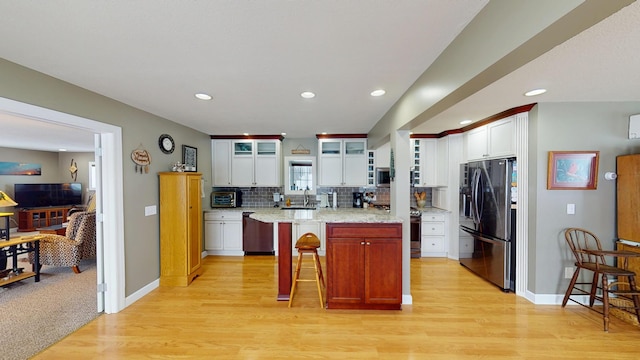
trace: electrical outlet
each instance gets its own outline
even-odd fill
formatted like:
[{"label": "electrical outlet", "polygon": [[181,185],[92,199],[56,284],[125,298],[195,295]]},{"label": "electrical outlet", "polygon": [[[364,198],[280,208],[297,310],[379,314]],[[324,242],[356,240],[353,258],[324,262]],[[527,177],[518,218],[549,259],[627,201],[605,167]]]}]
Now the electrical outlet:
[{"label": "electrical outlet", "polygon": [[565,279],[569,279],[572,278],[573,275],[575,270],[574,267],[565,267],[565,271],[564,276]]}]

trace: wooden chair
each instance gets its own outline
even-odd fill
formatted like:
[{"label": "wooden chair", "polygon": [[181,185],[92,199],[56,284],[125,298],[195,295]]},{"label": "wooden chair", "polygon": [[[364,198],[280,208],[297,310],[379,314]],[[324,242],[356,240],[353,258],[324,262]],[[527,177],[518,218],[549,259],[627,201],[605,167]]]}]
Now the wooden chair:
[{"label": "wooden chair", "polygon": [[[326,284],[323,275],[320,261],[317,250],[320,246],[320,241],[316,235],[312,233],[304,233],[296,242],[295,248],[298,250],[298,258],[294,274],[288,305],[290,309],[292,303],[297,283],[300,282],[306,282],[315,281],[318,291],[321,307],[324,308],[324,302],[323,293],[321,287],[326,288]],[[303,255],[305,254],[312,254],[314,264],[313,268],[315,271],[315,279],[300,279],[300,270],[302,269]],[[308,269],[312,267],[304,267]]]},{"label": "wooden chair", "polygon": [[[596,235],[589,231],[579,228],[567,228],[565,232],[565,239],[575,258],[575,264],[576,268],[566,292],[562,304],[564,308],[569,300],[586,307],[583,302],[570,298],[574,295],[589,295],[589,308],[603,314],[604,331],[608,331],[609,325],[609,308],[618,308],[630,312],[634,312],[640,322],[640,293],[636,287],[635,272],[626,269],[626,259],[621,259],[623,266],[619,267],[608,265],[605,261],[605,255],[619,258],[624,257],[624,253],[613,251],[603,251],[599,240]],[[628,299],[634,306],[615,305],[610,303],[610,294]],[[579,275],[582,269],[594,273],[590,282],[578,282]],[[595,300],[601,301],[603,305],[602,311],[598,311],[594,307]],[[614,280],[609,283],[609,279]]]}]

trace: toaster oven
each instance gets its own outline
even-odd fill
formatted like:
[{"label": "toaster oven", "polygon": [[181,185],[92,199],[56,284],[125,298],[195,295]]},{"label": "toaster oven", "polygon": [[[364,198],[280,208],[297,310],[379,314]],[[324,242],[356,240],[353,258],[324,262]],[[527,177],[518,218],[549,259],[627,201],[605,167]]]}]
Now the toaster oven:
[{"label": "toaster oven", "polygon": [[241,191],[237,190],[238,191],[216,191],[212,192],[210,200],[211,204],[211,208],[233,208],[242,206],[242,195]]}]

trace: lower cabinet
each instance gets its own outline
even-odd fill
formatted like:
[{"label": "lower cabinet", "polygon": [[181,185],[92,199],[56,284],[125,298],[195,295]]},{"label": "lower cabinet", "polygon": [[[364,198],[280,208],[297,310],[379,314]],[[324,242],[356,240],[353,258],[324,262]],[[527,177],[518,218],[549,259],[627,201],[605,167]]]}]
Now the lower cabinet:
[{"label": "lower cabinet", "polygon": [[448,238],[447,223],[448,215],[444,214],[437,214],[423,213],[422,216],[421,232],[422,230],[421,245],[421,257],[447,257]]},{"label": "lower cabinet", "polygon": [[383,309],[396,310],[401,308],[402,300],[402,223],[328,223],[326,227],[326,241],[327,309]]},{"label": "lower cabinet", "polygon": [[205,249],[208,255],[221,255],[244,256],[242,237],[242,211],[219,210],[205,212],[204,217]]}]

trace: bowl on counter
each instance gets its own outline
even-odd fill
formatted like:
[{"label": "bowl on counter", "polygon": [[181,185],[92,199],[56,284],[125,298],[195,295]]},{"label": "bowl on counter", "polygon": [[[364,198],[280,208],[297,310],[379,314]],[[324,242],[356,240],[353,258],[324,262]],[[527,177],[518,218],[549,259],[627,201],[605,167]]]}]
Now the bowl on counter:
[{"label": "bowl on counter", "polygon": [[424,208],[426,204],[426,200],[417,200],[417,207],[420,208]]}]

